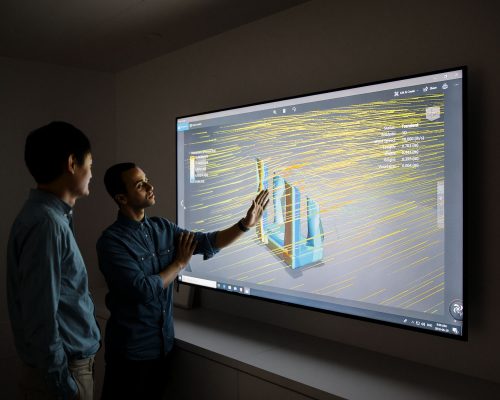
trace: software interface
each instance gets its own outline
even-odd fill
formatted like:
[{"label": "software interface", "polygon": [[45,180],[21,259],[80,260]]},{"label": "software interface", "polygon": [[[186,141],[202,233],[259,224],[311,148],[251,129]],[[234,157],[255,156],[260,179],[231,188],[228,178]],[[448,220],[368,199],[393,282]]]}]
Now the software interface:
[{"label": "software interface", "polygon": [[463,308],[462,211],[462,114],[463,70],[451,71],[182,118],[177,119],[178,165],[178,224],[187,229],[206,232],[227,228],[243,217],[258,191],[264,189],[270,190],[270,201],[259,224],[235,243],[207,261],[196,255],[180,276],[181,281],[234,292],[460,336],[462,332]]}]

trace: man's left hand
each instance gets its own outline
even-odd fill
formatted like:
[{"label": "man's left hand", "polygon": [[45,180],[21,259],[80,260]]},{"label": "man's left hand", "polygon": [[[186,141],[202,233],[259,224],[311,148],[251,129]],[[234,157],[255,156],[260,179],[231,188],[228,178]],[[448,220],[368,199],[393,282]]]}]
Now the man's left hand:
[{"label": "man's left hand", "polygon": [[265,189],[260,192],[252,202],[252,204],[247,212],[246,217],[242,220],[243,225],[247,227],[247,228],[251,228],[255,226],[261,217],[264,210],[269,202],[269,190]]}]

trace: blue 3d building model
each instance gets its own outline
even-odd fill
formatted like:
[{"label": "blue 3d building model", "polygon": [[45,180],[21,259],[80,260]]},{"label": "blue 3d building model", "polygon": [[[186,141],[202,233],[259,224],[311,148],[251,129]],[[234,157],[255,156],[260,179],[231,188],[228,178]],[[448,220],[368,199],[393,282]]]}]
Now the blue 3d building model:
[{"label": "blue 3d building model", "polygon": [[[324,233],[320,216],[319,206],[317,202],[306,196],[307,218],[307,238],[302,234],[301,223],[301,194],[299,189],[289,183],[279,175],[274,175],[272,179],[272,197],[273,221],[271,222],[269,216],[269,211],[265,210],[256,231],[258,237],[261,242],[266,244],[271,251],[293,269],[300,268],[321,261],[323,257],[323,251]],[[269,177],[267,167],[262,160],[256,159],[258,190],[269,189]]]}]

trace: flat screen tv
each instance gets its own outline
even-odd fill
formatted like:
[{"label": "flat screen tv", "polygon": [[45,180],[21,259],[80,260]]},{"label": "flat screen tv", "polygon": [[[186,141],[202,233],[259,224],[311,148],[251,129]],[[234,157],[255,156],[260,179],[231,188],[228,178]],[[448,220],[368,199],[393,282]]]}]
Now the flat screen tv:
[{"label": "flat screen tv", "polygon": [[258,191],[269,188],[271,200],[259,224],[238,241],[209,260],[196,255],[178,277],[181,282],[250,297],[268,300],[462,339],[466,337],[464,318],[463,150],[465,67],[435,72],[182,117],[177,118],[177,216],[179,226],[196,231],[216,231],[230,226],[243,216]]}]

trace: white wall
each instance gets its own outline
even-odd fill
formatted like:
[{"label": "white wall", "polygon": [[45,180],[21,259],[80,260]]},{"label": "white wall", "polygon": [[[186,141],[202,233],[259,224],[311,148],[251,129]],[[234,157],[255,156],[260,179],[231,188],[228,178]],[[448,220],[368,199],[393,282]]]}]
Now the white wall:
[{"label": "white wall", "polygon": [[35,187],[35,183],[24,164],[24,145],[27,134],[32,130],[53,120],[64,120],[72,123],[80,129],[89,137],[93,149],[93,179],[90,186],[91,196],[78,201],[75,208],[75,226],[77,239],[87,265],[91,287],[100,287],[105,284],[96,264],[95,243],[98,236],[106,224],[111,221],[114,215],[114,208],[105,191],[102,181],[105,168],[115,161],[115,96],[114,77],[110,74],[65,68],[51,65],[0,58],[0,157],[2,164],[0,171],[2,220],[0,231],[0,282],[1,291],[0,312],[0,322],[8,321],[5,293],[5,275],[6,247],[11,224],[27,197],[30,188]]},{"label": "white wall", "polygon": [[499,146],[496,117],[500,108],[500,78],[498,6],[496,2],[455,0],[439,1],[422,0],[417,2],[353,0],[337,1],[316,0],[250,24],[117,74],[117,161],[133,160],[143,166],[155,185],[158,203],[153,213],[175,219],[175,117],[183,115],[240,105],[462,65],[469,66],[469,85],[467,151],[468,246],[467,251],[470,328],[470,338],[466,343],[345,318],[332,316],[206,291],[202,292],[202,306],[247,316],[319,336],[411,360],[500,382],[500,357],[498,343],[500,324],[496,309],[500,301],[500,271],[495,250],[499,236],[496,227],[500,222],[497,153]]}]

